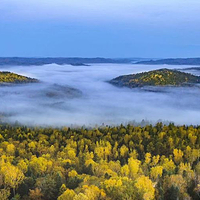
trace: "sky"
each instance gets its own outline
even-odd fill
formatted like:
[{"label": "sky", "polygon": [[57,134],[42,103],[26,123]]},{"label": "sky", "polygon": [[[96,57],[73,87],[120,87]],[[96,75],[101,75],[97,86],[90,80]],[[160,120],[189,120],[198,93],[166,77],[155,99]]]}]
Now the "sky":
[{"label": "sky", "polygon": [[128,58],[133,57],[159,58],[178,57],[200,57],[200,42],[199,38],[200,32],[200,0],[98,0],[0,0],[0,56],[39,57],[108,57],[115,58],[124,57]]}]

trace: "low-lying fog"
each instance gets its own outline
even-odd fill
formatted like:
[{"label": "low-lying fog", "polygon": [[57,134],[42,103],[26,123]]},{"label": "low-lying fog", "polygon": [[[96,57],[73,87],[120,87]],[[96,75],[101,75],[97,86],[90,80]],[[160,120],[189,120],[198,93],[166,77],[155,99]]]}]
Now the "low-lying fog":
[{"label": "low-lying fog", "polygon": [[[58,126],[63,125],[100,125],[104,124],[112,125],[126,123],[133,121],[140,122],[144,119],[153,123],[159,120],[166,121],[172,121],[178,124],[200,124],[200,88],[196,87],[188,88],[164,88],[159,92],[147,91],[143,89],[139,89],[118,88],[106,82],[120,75],[135,73],[162,68],[188,68],[188,66],[170,66],[158,65],[154,66],[148,65],[114,64],[91,64],[91,66],[77,66],[52,64],[43,66],[25,66],[21,67],[17,66],[10,67],[4,66],[0,66],[0,71],[9,71],[34,78],[40,79],[41,83],[12,86],[4,86],[0,87],[0,111],[3,115],[3,121],[12,122],[18,121],[18,122],[29,125],[54,125]],[[198,75],[200,72],[193,70],[191,72]]]}]

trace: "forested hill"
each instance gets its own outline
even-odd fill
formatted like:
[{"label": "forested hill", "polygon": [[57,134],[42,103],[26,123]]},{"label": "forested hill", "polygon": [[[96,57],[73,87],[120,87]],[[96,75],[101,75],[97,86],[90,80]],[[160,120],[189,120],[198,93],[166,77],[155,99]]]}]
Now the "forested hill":
[{"label": "forested hill", "polygon": [[79,128],[72,129],[65,127],[59,129],[53,128],[32,128],[6,125],[4,124],[0,125],[0,199],[5,200],[9,199],[16,200],[123,200],[173,200],[178,199],[182,200],[186,199],[199,200],[200,190],[200,127],[187,126],[163,125],[160,123],[155,126],[148,125],[144,127],[136,127],[131,125],[115,127],[104,127],[91,129]]},{"label": "forested hill", "polygon": [[176,65],[200,65],[200,58],[178,58],[174,59],[164,59],[154,60],[144,61],[136,62],[136,64],[141,64],[156,65],[161,64]]},{"label": "forested hill", "polygon": [[169,69],[158,69],[160,70],[155,70],[147,72],[140,73],[128,75],[120,76],[111,80],[110,83],[119,86],[124,86],[132,88],[134,87],[153,86],[182,86],[190,84],[200,83],[200,77],[191,74]]},{"label": "forested hill", "polygon": [[9,72],[0,72],[0,84],[9,83],[19,84],[22,83],[33,83],[40,82],[37,79],[31,78],[24,76]]}]

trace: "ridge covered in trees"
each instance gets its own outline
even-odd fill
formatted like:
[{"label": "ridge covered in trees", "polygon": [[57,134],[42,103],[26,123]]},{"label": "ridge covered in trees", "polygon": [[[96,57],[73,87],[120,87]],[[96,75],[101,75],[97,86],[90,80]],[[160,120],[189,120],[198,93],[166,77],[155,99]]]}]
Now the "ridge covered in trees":
[{"label": "ridge covered in trees", "polygon": [[111,80],[110,83],[119,86],[124,86],[132,88],[136,87],[151,86],[184,86],[190,84],[200,83],[200,77],[187,73],[181,72],[176,70],[164,69],[160,69],[158,70],[154,70],[152,71],[139,73],[135,74],[120,76]]},{"label": "ridge covered in trees", "polygon": [[1,124],[0,127],[0,199],[5,200],[9,199],[16,200],[103,200],[174,200],[178,199],[183,200],[191,199],[198,200],[200,197],[200,126],[175,126],[174,124],[164,125],[160,122],[156,126],[148,125],[143,127],[130,125],[114,127],[102,127],[90,129],[84,128],[71,128],[67,127],[59,128],[46,128],[36,127],[32,128],[24,126]]},{"label": "ridge covered in trees", "polygon": [[30,78],[25,76],[19,75],[15,73],[7,72],[0,72],[0,84],[5,83],[12,83],[16,84],[25,83],[34,83],[38,82],[38,80],[33,78]]}]

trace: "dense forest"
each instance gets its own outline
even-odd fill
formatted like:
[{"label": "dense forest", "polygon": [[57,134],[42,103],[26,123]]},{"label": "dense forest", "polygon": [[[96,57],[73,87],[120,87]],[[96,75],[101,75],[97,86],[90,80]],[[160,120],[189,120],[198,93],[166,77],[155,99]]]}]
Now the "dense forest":
[{"label": "dense forest", "polygon": [[1,124],[0,127],[0,199],[5,200],[9,199],[16,200],[119,200],[188,200],[192,199],[197,200],[200,198],[200,126],[176,126],[173,124],[165,125],[159,123],[154,126],[148,125],[143,127],[130,125],[114,127],[102,127],[90,129],[84,128],[71,128],[67,127],[59,128],[45,128],[39,127],[32,128],[24,126]]},{"label": "dense forest", "polygon": [[117,78],[111,80],[110,83],[119,86],[124,86],[132,88],[134,87],[153,86],[186,86],[197,83],[200,83],[200,77],[187,73],[181,72],[176,70],[164,69],[166,68],[162,69],[154,70],[148,72],[144,72],[135,74],[126,75],[117,77]]},{"label": "dense forest", "polygon": [[3,83],[13,83],[17,84],[22,83],[31,83],[38,82],[38,80],[36,79],[31,78],[24,76],[9,72],[0,72],[0,84]]}]

